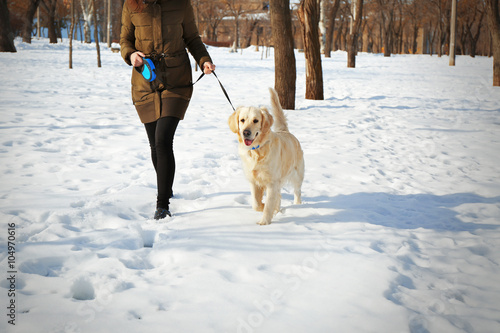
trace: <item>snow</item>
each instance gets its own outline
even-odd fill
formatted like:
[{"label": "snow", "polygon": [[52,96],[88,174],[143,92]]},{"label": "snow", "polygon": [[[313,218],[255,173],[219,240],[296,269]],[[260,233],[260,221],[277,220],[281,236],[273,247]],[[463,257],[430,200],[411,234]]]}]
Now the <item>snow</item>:
[{"label": "snow", "polygon": [[[500,332],[500,90],[492,86],[492,58],[457,57],[457,67],[448,67],[448,58],[424,55],[395,55],[391,57],[360,53],[356,69],[346,69],[346,53],[338,52],[323,61],[325,101],[305,100],[304,55],[297,52],[297,89],[296,110],[286,110],[291,130],[301,142],[307,163],[302,205],[293,205],[293,190],[283,189],[282,210],[268,227],[256,225],[261,213],[252,210],[249,184],[244,178],[235,135],[228,129],[227,120],[232,111],[215,78],[209,75],[198,82],[185,120],[181,122],[174,142],[177,164],[171,220],[153,221],[156,187],[146,134],[130,100],[130,68],[114,53],[101,44],[102,68],[97,68],[95,45],[74,43],[74,69],[68,69],[68,42],[51,46],[45,38],[29,45],[16,40],[17,54],[1,53],[0,215],[3,225],[0,237],[2,332],[464,332]],[[218,75],[235,105],[269,105],[268,87],[274,86],[274,60],[250,49],[237,53],[210,47]],[[15,223],[16,327],[8,323],[8,225]]]}]

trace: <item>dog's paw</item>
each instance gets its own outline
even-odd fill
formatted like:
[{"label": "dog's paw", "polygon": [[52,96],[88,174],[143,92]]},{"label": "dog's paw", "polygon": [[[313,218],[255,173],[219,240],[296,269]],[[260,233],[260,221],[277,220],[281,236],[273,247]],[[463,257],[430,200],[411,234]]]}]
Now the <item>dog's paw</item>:
[{"label": "dog's paw", "polygon": [[271,224],[271,221],[262,220],[260,221],[256,224],[263,225],[267,225]]}]

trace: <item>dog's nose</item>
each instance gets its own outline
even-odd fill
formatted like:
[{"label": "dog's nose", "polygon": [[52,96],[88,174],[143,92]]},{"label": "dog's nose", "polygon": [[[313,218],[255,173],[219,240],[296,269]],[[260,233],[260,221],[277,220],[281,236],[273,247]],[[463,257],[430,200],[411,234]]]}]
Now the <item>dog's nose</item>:
[{"label": "dog's nose", "polygon": [[249,130],[245,130],[244,129],[243,134],[245,137],[250,137],[251,135],[251,131]]}]

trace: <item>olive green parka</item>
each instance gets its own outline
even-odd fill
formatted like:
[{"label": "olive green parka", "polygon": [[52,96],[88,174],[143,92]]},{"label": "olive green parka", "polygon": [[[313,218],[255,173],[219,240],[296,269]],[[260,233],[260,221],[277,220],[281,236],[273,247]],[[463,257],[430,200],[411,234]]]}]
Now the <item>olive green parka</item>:
[{"label": "olive green parka", "polygon": [[158,0],[154,1],[146,1],[144,8],[141,12],[133,10],[126,1],[123,8],[121,34],[120,38],[121,54],[126,63],[131,65],[130,55],[139,50],[147,56],[152,56],[155,60],[157,79],[150,83],[145,80],[140,73],[132,69],[132,99],[142,123],[147,123],[155,121],[160,117],[173,116],[183,120],[186,108],[162,108],[162,104],[170,98],[179,98],[186,101],[186,107],[192,95],[192,76],[190,62],[186,51],[186,47],[202,69],[204,63],[212,61],[200,37],[195,22],[193,10],[190,0]]}]

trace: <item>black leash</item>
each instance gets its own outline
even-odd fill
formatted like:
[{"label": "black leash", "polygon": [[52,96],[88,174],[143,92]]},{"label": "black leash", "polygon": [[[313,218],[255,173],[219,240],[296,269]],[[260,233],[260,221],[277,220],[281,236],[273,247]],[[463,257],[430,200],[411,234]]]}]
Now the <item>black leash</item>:
[{"label": "black leash", "polygon": [[[216,71],[212,71],[212,73],[216,78],[224,94],[231,106],[233,110],[234,112],[235,110],[235,109],[230,99],[226,90],[219,79],[215,72]],[[198,79],[192,84],[194,86],[205,74],[203,71],[202,73]]]},{"label": "black leash", "polygon": [[213,74],[216,78],[219,83],[220,86],[223,92],[231,106],[234,112],[235,110],[235,109],[226,91],[221,82],[214,71],[212,71]]},{"label": "black leash", "polygon": [[[150,56],[143,58],[144,62],[142,66],[134,68],[149,82],[152,82],[156,80],[161,83],[160,78],[156,76],[156,69],[154,63],[151,59],[155,60],[158,64],[158,59],[164,58],[165,54],[162,53],[161,55],[151,54]],[[216,71],[211,71],[216,78],[223,92],[231,106],[234,112],[235,109],[228,95],[226,90],[219,79],[215,72]],[[184,86],[173,87],[175,88],[184,88],[193,86],[206,74],[202,71],[202,72],[198,79],[194,83]]]}]

